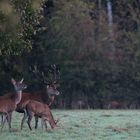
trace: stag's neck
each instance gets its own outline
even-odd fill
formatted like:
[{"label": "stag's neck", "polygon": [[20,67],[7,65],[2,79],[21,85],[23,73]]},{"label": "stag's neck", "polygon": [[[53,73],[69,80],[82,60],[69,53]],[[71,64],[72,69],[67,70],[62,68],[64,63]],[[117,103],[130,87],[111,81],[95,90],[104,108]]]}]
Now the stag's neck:
[{"label": "stag's neck", "polygon": [[49,98],[46,87],[45,86],[42,90],[40,95],[43,97],[41,97],[43,101],[43,102],[48,104],[49,102]]},{"label": "stag's neck", "polygon": [[15,103],[17,104],[21,101],[22,95],[22,91],[16,91],[14,98]]},{"label": "stag's neck", "polygon": [[49,98],[48,91],[47,92],[47,88],[46,85],[44,91],[47,97],[48,98]]}]

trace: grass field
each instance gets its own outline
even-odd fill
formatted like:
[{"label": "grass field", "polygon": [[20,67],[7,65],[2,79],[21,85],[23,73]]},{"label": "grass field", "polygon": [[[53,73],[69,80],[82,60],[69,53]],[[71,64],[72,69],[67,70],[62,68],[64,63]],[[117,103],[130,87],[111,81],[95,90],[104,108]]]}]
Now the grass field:
[{"label": "grass field", "polygon": [[[9,132],[8,129],[7,124],[0,134],[0,140],[140,140],[140,111],[138,110],[84,110],[52,110],[55,119],[59,118],[60,119],[58,124],[59,128],[52,130],[51,130],[49,126],[47,131],[46,132],[44,128],[43,131],[40,124],[39,127],[36,131],[34,128],[31,132],[25,122],[24,126],[24,130],[20,131],[20,124],[22,116],[21,114],[15,113],[14,112],[13,117],[12,124],[13,132]],[[32,128],[34,125],[34,120],[32,123]]]}]

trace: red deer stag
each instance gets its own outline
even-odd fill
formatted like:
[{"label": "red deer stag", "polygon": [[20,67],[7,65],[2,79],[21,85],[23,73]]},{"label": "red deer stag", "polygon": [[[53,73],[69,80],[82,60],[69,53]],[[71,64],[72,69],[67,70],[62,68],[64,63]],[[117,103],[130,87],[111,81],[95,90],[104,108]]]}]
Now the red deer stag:
[{"label": "red deer stag", "polygon": [[[42,93],[44,92],[35,92],[31,94],[32,95],[28,97],[28,101],[26,97],[26,100],[21,100],[21,101],[18,105],[16,109],[17,112],[22,111],[21,110],[24,111],[24,116],[22,120],[21,126],[21,130],[23,125],[23,124],[27,115],[26,112],[26,108],[25,108],[29,101],[32,100],[38,101],[42,101],[43,104],[43,98],[42,100],[39,100],[39,98],[43,97],[42,98],[45,96],[42,97]],[[59,94],[59,92],[54,85],[47,85],[46,88],[45,93],[50,96],[60,95]],[[38,116],[35,116],[36,123],[35,121],[36,125],[35,123],[35,128],[37,128]],[[24,99],[23,97],[22,99]],[[18,109],[20,110],[19,111],[17,111],[19,110]]]},{"label": "red deer stag", "polygon": [[11,119],[13,111],[15,110],[17,105],[21,100],[22,94],[22,90],[26,88],[27,86],[21,82],[23,82],[23,78],[20,82],[17,82],[13,79],[11,79],[11,81],[14,86],[15,91],[13,95],[10,97],[5,99],[1,99],[0,102],[0,113],[4,115],[4,121],[2,122],[2,126],[1,130],[3,128],[6,120],[7,119],[9,127],[9,132],[11,129]]},{"label": "red deer stag", "polygon": [[[24,121],[24,119],[26,116],[25,105],[28,100],[33,100],[41,102],[46,104],[50,106],[54,102],[55,96],[59,95],[59,91],[57,90],[58,84],[56,81],[54,82],[52,82],[48,84],[48,78],[45,78],[48,76],[45,76],[44,71],[38,70],[38,68],[34,66],[34,69],[33,67],[32,71],[38,79],[44,83],[44,88],[42,90],[33,92],[30,94],[25,93],[23,94],[21,102],[18,105],[16,111],[22,113],[24,113],[24,115],[21,125],[21,129],[22,127],[22,125]],[[59,77],[59,69],[54,65],[53,64],[51,71],[53,73],[54,79],[57,80],[57,74]],[[35,120],[35,128],[37,128],[38,124],[38,118],[36,115]]]},{"label": "red deer stag", "polygon": [[25,117],[24,116],[24,120],[22,123],[21,128],[22,130],[23,124],[27,117],[28,117],[28,119],[27,123],[30,129],[31,130],[32,130],[31,123],[30,125],[33,116],[37,117],[42,118],[43,121],[45,125],[46,130],[47,128],[46,120],[47,121],[48,121],[52,129],[56,127],[58,125],[56,125],[57,123],[54,119],[52,114],[48,106],[48,105],[41,103],[37,101],[31,100],[30,99],[27,103],[26,108],[26,113],[27,113]]}]

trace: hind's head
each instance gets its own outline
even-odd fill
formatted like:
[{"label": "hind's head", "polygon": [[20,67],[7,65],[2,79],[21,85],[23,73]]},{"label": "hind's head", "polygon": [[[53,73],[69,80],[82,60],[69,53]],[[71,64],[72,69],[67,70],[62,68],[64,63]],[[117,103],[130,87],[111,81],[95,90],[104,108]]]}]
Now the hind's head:
[{"label": "hind's head", "polygon": [[13,77],[11,80],[11,81],[14,86],[14,87],[16,91],[17,92],[21,91],[27,88],[27,85],[23,83],[23,79],[24,81],[23,77],[20,81],[16,81]]}]

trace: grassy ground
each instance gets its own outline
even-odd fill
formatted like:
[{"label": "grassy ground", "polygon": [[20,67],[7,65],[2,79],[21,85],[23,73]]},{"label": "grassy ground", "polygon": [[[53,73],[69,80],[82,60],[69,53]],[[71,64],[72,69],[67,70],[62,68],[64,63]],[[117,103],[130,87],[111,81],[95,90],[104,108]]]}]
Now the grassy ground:
[{"label": "grassy ground", "polygon": [[[20,124],[22,116],[21,114],[15,113],[14,112],[12,123],[13,132],[9,132],[7,126],[0,132],[0,140],[140,140],[140,111],[138,110],[126,110],[128,111],[120,110],[80,110],[82,111],[76,110],[54,110],[52,111],[55,119],[59,118],[60,120],[58,125],[61,126],[55,130],[51,130],[49,126],[48,131],[42,130],[41,126],[41,124],[37,130],[33,129],[31,132],[25,123],[24,128],[21,132],[20,129]],[[33,121],[32,126],[34,126],[34,122]]]}]

